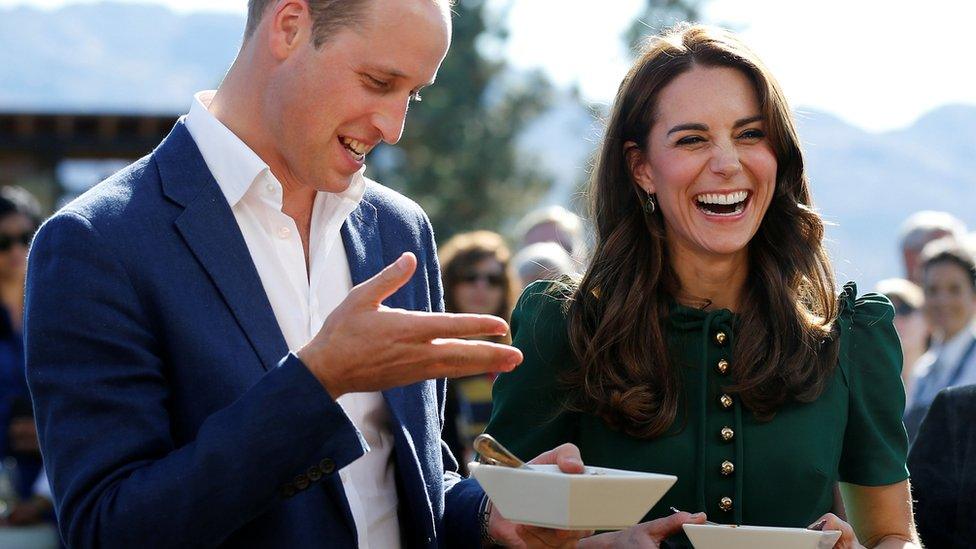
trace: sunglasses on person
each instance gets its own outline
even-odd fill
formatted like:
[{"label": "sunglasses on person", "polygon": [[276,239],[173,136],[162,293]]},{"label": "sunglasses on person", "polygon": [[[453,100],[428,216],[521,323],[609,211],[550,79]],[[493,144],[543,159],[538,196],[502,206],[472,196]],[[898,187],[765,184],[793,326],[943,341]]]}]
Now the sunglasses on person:
[{"label": "sunglasses on person", "polygon": [[19,244],[26,248],[30,245],[33,236],[33,232],[25,232],[21,234],[6,234],[0,233],[0,252],[8,252],[15,244]]},{"label": "sunglasses on person", "polygon": [[471,272],[467,273],[462,273],[459,278],[460,283],[468,283],[472,284],[484,280],[489,286],[500,287],[504,285],[504,275],[495,273],[484,273]]}]

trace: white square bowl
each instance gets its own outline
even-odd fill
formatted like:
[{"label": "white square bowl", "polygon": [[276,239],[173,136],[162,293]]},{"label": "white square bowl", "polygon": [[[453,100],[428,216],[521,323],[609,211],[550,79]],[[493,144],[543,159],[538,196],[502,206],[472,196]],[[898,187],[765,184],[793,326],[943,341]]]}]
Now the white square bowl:
[{"label": "white square bowl", "polygon": [[842,533],[836,530],[820,531],[799,528],[690,524],[684,524],[683,528],[695,549],[825,549],[832,548]]},{"label": "white square bowl", "polygon": [[503,467],[470,462],[469,471],[484,489],[503,517],[513,522],[556,529],[583,530],[617,530],[636,525],[677,480],[676,476],[587,466],[584,474],[563,474],[556,465],[531,465],[531,469]]}]

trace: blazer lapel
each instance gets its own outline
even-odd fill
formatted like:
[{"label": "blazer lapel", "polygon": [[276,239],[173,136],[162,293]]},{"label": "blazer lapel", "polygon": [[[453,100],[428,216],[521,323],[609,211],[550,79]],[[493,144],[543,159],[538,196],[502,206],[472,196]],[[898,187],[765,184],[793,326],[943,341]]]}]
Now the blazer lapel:
[{"label": "blazer lapel", "polygon": [[[391,430],[395,438],[397,470],[404,481],[403,487],[410,502],[426,502],[426,508],[416,505],[409,507],[414,519],[419,522],[428,537],[434,536],[434,522],[432,508],[417,450],[408,425],[423,430],[428,410],[424,400],[426,383],[422,382],[404,387],[395,387],[382,392],[391,414]],[[379,229],[376,209],[365,198],[343,226],[342,235],[350,267],[351,276],[354,286],[362,283],[379,272],[403,250],[391,250],[391,257],[386,259]],[[404,290],[402,289],[384,302],[388,307],[407,307]],[[406,288],[413,283],[408,282]]]},{"label": "blazer lapel", "polygon": [[176,227],[197,259],[210,276],[258,356],[265,370],[273,368],[288,351],[287,346],[242,234],[229,205],[181,120],[155,152],[165,192],[171,199],[184,206],[185,210],[175,221]]}]

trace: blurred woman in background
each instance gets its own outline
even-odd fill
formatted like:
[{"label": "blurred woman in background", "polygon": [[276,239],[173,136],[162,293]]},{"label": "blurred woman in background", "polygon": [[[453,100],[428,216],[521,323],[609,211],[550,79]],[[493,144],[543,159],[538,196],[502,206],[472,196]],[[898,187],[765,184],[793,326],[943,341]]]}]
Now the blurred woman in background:
[{"label": "blurred woman in background", "polygon": [[[679,479],[644,519],[669,516],[669,507],[706,514],[719,523],[797,527],[816,526],[843,532],[838,547],[917,547],[906,468],[907,441],[901,419],[904,407],[901,352],[889,300],[875,294],[859,297],[852,282],[837,296],[831,266],[823,244],[824,226],[812,203],[795,125],[781,89],[757,56],[730,33],[710,27],[683,25],[648,42],[619,88],[590,187],[597,238],[591,262],[580,283],[536,283],[526,288],[512,317],[513,342],[525,355],[521,366],[497,378],[493,412],[487,431],[518,455],[531,456],[566,441],[579,445],[585,464],[676,475]],[[661,541],[648,527],[640,525],[627,531],[597,535],[607,544],[630,544],[635,536],[648,546]],[[830,513],[838,480],[851,524]]]},{"label": "blurred woman in background", "polygon": [[924,297],[924,310],[932,336],[932,347],[920,358],[914,369],[910,402],[905,415],[905,424],[912,441],[925,414],[938,392],[947,387],[976,383],[976,328],[973,321],[976,316],[976,265],[972,256],[956,239],[946,238],[930,242],[922,251],[920,267]]},{"label": "blurred woman in background", "polygon": [[[438,253],[441,266],[446,311],[453,313],[491,314],[508,321],[520,286],[510,265],[511,254],[504,240],[499,234],[489,231],[476,231],[456,235],[441,247]],[[448,397],[445,413],[445,426],[443,436],[459,463],[461,473],[467,475],[467,463],[471,455],[471,441],[483,431],[491,412],[491,388],[493,379],[487,376],[474,377],[452,380],[448,384]],[[510,335],[491,339],[499,343],[510,343]]]},{"label": "blurred woman in background", "polygon": [[28,191],[19,187],[5,186],[0,188],[0,427],[0,450],[3,461],[3,473],[15,488],[16,494],[4,494],[2,498],[18,500],[7,504],[4,514],[8,524],[28,524],[45,519],[52,509],[49,498],[34,497],[35,482],[42,470],[41,457],[29,393],[26,382],[22,331],[27,252],[32,238],[40,222],[41,212],[38,202]]}]

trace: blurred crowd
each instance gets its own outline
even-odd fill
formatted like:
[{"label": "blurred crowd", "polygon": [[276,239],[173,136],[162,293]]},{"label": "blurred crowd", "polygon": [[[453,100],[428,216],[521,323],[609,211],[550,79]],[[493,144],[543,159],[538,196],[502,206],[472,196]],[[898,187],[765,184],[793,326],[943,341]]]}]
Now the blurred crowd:
[{"label": "blurred crowd", "polygon": [[[904,221],[900,236],[904,276],[880,281],[874,289],[891,300],[904,357],[902,376],[907,396],[905,424],[913,445],[909,462],[916,492],[953,482],[950,464],[935,461],[953,457],[940,449],[952,438],[973,435],[945,431],[957,428],[925,415],[946,388],[976,384],[976,232],[968,232],[964,223],[946,212],[920,211]],[[0,187],[0,426],[0,524],[8,528],[54,520],[50,491],[43,469],[29,393],[25,380],[22,332],[26,262],[30,241],[42,218],[37,200],[21,187]],[[564,208],[555,206],[532,211],[514,227],[513,247],[501,234],[486,230],[456,234],[438,249],[447,312],[490,314],[509,320],[520,291],[534,281],[579,276],[587,261],[586,231],[582,219]],[[472,459],[471,442],[483,431],[491,413],[492,377],[474,376],[449,383],[444,438],[466,473],[465,464]],[[508,335],[495,338],[498,342],[510,343]],[[924,504],[917,506],[917,513],[927,512]]]}]

